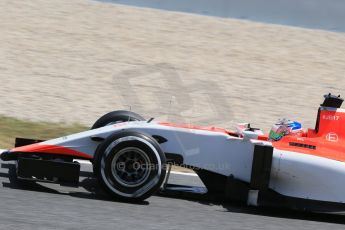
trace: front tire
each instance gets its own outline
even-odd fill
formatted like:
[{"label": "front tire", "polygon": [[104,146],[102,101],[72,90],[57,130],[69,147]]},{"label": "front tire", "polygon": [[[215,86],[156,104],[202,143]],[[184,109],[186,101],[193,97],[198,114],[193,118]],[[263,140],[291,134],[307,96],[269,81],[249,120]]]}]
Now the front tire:
[{"label": "front tire", "polygon": [[95,156],[94,167],[98,180],[105,191],[115,198],[127,201],[135,202],[144,200],[150,196],[159,189],[165,177],[166,171],[165,165],[166,161],[165,156],[158,143],[151,136],[141,133],[133,131],[125,131],[120,133],[116,133],[108,137],[99,147]]},{"label": "front tire", "polygon": [[91,129],[95,129],[103,127],[109,125],[122,122],[133,121],[144,121],[145,119],[141,116],[140,115],[130,111],[120,110],[117,111],[109,112],[98,119],[93,125]]}]

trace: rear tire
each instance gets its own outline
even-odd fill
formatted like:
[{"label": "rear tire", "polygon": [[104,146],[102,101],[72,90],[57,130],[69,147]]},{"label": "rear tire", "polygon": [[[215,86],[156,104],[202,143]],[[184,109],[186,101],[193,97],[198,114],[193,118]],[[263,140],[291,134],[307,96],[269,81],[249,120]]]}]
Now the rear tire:
[{"label": "rear tire", "polygon": [[133,202],[143,201],[159,189],[165,177],[166,171],[166,158],[158,143],[151,136],[141,133],[133,131],[123,131],[125,132],[116,133],[108,137],[98,148],[94,160],[94,170],[101,185],[108,194],[117,199]]},{"label": "rear tire", "polygon": [[144,121],[145,119],[141,116],[140,115],[130,111],[120,110],[118,111],[116,111],[110,112],[104,115],[97,120],[94,124],[91,129],[95,129],[103,127],[109,125],[122,122],[133,121]]}]

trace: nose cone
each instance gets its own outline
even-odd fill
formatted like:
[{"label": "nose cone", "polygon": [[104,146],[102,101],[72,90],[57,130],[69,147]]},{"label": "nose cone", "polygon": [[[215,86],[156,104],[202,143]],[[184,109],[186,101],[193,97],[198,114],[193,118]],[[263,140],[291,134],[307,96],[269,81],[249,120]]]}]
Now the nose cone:
[{"label": "nose cone", "polygon": [[3,161],[7,161],[14,160],[16,159],[16,155],[12,153],[11,152],[6,150],[7,151],[3,151],[0,156],[0,159]]}]

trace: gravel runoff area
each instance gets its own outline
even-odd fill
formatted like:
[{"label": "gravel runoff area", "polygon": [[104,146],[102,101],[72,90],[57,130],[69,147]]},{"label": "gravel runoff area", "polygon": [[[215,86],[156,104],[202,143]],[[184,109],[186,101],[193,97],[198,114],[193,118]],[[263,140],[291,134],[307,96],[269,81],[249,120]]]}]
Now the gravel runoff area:
[{"label": "gravel runoff area", "polygon": [[138,8],[86,0],[49,0],[21,1],[1,0],[0,5],[0,114],[24,119],[48,121],[78,122],[89,125],[103,113],[113,110],[129,108],[148,117],[156,117],[163,120],[230,127],[237,122],[249,122],[266,130],[279,118],[286,117],[299,120],[307,127],[314,127],[317,108],[325,93],[332,92],[345,95],[345,34],[236,20]]}]

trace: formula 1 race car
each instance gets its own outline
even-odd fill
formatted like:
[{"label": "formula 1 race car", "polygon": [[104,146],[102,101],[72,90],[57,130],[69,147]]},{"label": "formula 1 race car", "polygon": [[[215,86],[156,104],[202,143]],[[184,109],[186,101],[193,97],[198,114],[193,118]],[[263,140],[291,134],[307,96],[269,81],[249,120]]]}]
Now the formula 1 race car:
[{"label": "formula 1 race car", "polygon": [[78,183],[80,166],[74,159],[90,160],[93,165],[94,173],[103,188],[114,198],[130,201],[145,200],[160,188],[166,175],[166,164],[173,164],[192,168],[204,183],[209,193],[220,194],[227,200],[242,201],[255,206],[276,206],[300,209],[318,210],[324,208],[328,210],[345,209],[345,110],[340,110],[343,98],[329,94],[319,108],[315,129],[287,134],[278,139],[273,140],[259,130],[246,125],[234,132],[221,128],[174,124],[165,122],[156,122],[152,118],[146,121],[140,115],[127,111],[117,111],[108,113],[95,122],[91,130],[47,141],[16,138],[16,147],[1,154],[2,161],[16,160],[17,165],[17,177],[23,180],[34,180],[61,183]]}]

